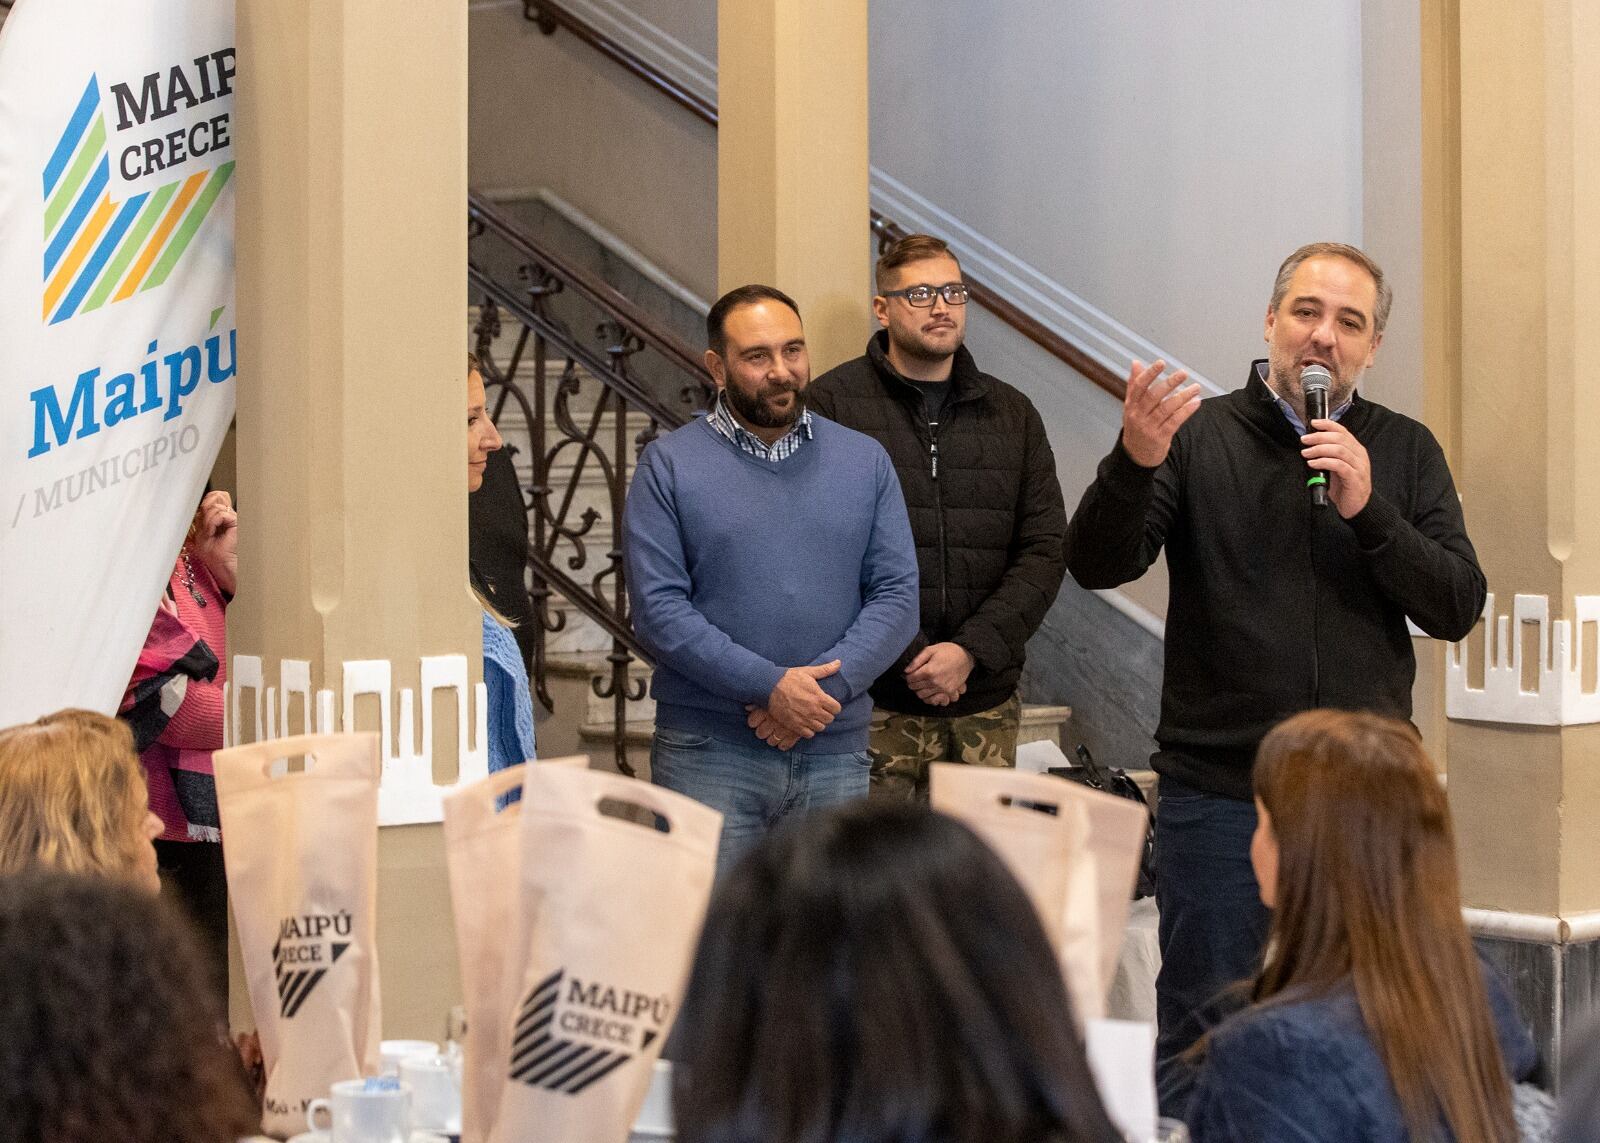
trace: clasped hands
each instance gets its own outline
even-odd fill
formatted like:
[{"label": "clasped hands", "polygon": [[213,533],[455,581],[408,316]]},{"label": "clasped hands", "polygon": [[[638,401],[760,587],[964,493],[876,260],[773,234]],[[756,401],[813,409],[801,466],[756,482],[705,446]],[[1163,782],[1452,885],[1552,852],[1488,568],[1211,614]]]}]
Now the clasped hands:
[{"label": "clasped hands", "polygon": [[[820,687],[818,680],[834,675],[842,666],[838,659],[824,665],[789,668],[774,688],[765,706],[747,705],[747,723],[758,738],[781,750],[789,750],[802,738],[810,738],[827,727],[842,706]],[[956,643],[944,642],[927,646],[914,657],[904,670],[908,685],[925,703],[945,707],[966,692],[966,681],[975,663],[971,653]]]},{"label": "clasped hands", "polygon": [[780,750],[789,750],[801,738],[810,738],[827,727],[841,709],[841,704],[821,689],[818,680],[836,674],[842,663],[837,659],[821,665],[788,668],[769,696],[765,706],[747,705],[747,723],[758,737]]},{"label": "clasped hands", "polygon": [[927,645],[912,659],[903,672],[909,687],[923,702],[936,707],[946,706],[960,698],[967,689],[966,683],[975,663],[973,656],[962,646],[953,642],[942,642]]}]

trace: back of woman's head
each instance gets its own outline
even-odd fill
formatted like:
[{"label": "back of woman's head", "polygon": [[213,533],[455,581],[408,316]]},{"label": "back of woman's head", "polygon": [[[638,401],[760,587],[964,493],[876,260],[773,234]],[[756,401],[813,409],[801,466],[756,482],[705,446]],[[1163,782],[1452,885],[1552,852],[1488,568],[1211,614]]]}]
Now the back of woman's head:
[{"label": "back of woman's head", "polygon": [[230,1143],[258,1129],[259,1115],[223,1029],[221,1004],[187,925],[161,901],[112,880],[34,870],[0,878],[0,1136],[58,1143]]},{"label": "back of woman's head", "polygon": [[70,872],[132,877],[149,842],[143,827],[148,813],[146,787],[129,728],[119,720],[85,710],[66,709],[31,723],[0,730],[0,874],[40,865]]},{"label": "back of woman's head", "polygon": [[1254,774],[1255,794],[1268,812],[1279,851],[1274,921],[1280,930],[1295,929],[1294,948],[1281,950],[1285,957],[1306,958],[1328,982],[1348,974],[1353,959],[1370,952],[1375,941],[1386,947],[1393,930],[1427,923],[1462,929],[1454,846],[1446,796],[1414,730],[1407,724],[1369,714],[1319,710],[1298,715],[1278,725],[1260,744]]},{"label": "back of woman's head", "polygon": [[1265,964],[1255,990],[1259,1001],[1320,993],[1349,979],[1415,1138],[1433,1137],[1441,1110],[1459,1142],[1502,1139],[1510,1126],[1509,1091],[1477,961],[1462,919],[1455,851],[1447,798],[1411,725],[1371,714],[1317,710],[1295,716],[1277,726],[1260,744],[1254,772],[1254,792],[1267,813],[1278,851],[1274,914]]},{"label": "back of woman's head", "polygon": [[789,1143],[848,1140],[852,1143],[1065,1143],[1116,1138],[1091,1082],[1057,963],[1027,896],[1000,861],[966,826],[924,808],[872,802],[816,814],[779,830],[735,867],[713,897],[680,1026],[677,1054],[684,1068],[677,1099],[678,1129],[684,1143]]}]

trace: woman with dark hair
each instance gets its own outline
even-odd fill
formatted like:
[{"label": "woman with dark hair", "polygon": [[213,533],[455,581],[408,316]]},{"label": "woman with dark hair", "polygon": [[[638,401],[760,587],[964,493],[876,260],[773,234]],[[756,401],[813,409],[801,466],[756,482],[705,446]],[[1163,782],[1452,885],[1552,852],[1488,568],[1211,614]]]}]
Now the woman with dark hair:
[{"label": "woman with dark hair", "polygon": [[734,867],[713,896],[677,1034],[676,1120],[681,1143],[1113,1143],[1118,1139],[1093,1084],[1056,960],[1026,894],[997,857],[966,826],[921,806],[863,802],[809,816],[771,835]]},{"label": "woman with dark hair", "polygon": [[1269,732],[1259,748],[1253,776],[1259,822],[1251,853],[1263,901],[1273,912],[1264,966],[1251,988],[1252,1005],[1222,1024],[1195,1049],[1204,1057],[1187,1116],[1195,1143],[1293,1139],[1302,1143],[1449,1139],[1457,1143],[1508,1143],[1516,1139],[1511,1085],[1536,1067],[1534,1045],[1505,994],[1476,958],[1462,919],[1455,852],[1446,796],[1413,728],[1375,715],[1321,710],[1296,715]]},{"label": "woman with dark hair", "polygon": [[0,991],[0,1138],[68,1143],[230,1143],[259,1130],[259,1112],[223,1034],[223,1013],[199,950],[186,924],[161,900],[112,879],[34,870],[0,877],[0,955],[4,984]]}]

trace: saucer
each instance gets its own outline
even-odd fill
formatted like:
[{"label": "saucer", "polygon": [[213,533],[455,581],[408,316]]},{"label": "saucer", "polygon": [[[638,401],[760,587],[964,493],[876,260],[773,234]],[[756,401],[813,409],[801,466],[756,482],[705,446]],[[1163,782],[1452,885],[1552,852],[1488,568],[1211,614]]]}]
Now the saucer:
[{"label": "saucer", "polygon": [[[297,1135],[291,1135],[289,1143],[333,1143],[333,1132],[302,1132]],[[441,1143],[451,1137],[440,1132],[418,1129],[411,1133],[411,1143]]]}]

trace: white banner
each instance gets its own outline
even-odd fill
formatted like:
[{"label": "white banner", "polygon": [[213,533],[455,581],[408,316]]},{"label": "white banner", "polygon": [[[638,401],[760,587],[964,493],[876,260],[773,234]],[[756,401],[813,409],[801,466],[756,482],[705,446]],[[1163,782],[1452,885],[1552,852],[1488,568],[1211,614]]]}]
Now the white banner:
[{"label": "white banner", "polygon": [[129,678],[233,412],[236,356],[233,276],[234,146],[231,117],[235,79],[233,0],[19,0],[0,30],[0,727],[71,704],[113,713]]}]

